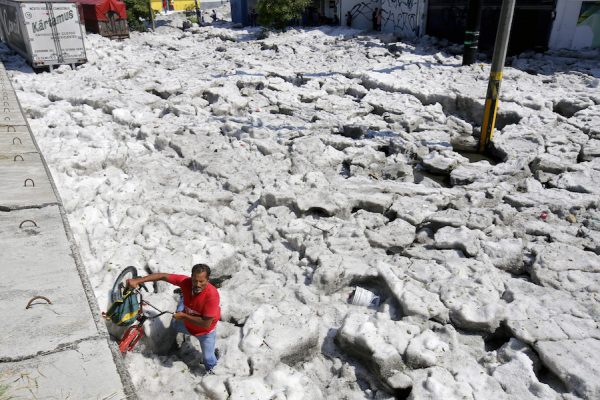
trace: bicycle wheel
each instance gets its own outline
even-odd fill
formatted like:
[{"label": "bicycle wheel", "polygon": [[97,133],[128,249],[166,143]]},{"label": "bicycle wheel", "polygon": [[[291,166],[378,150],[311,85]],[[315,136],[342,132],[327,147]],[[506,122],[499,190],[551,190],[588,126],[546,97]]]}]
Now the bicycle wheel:
[{"label": "bicycle wheel", "polygon": [[134,266],[128,266],[119,274],[114,283],[111,291],[110,296],[111,302],[114,302],[118,300],[122,299],[124,291],[126,287],[126,283],[127,279],[136,278],[138,277],[137,270]]},{"label": "bicycle wheel", "polygon": [[133,325],[126,330],[119,344],[119,349],[124,355],[128,351],[132,350],[143,335],[143,325]]}]

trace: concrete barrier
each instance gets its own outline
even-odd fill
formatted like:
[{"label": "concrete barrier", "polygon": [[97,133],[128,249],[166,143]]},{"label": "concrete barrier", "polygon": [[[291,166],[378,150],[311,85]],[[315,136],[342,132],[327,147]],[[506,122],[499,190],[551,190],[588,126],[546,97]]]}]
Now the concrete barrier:
[{"label": "concrete barrier", "polygon": [[0,64],[0,271],[0,342],[0,398],[137,399],[118,348],[109,336],[72,235],[61,200],[43,157],[30,130],[4,66]]}]

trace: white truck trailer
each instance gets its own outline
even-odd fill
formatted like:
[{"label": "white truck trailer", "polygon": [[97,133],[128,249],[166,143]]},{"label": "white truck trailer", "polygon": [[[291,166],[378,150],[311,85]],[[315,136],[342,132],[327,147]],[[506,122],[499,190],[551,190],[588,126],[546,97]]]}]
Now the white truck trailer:
[{"label": "white truck trailer", "polygon": [[83,63],[87,61],[78,7],[74,1],[64,0],[53,0],[49,1],[35,0],[0,0],[0,39],[12,49],[24,57],[33,68],[41,68],[48,67],[52,69],[54,65],[69,64],[74,65]]}]

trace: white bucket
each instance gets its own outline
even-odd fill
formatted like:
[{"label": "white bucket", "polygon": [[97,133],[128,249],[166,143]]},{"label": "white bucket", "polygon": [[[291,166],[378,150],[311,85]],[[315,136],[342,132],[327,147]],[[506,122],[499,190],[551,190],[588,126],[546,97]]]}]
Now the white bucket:
[{"label": "white bucket", "polygon": [[370,307],[375,307],[375,308],[379,306],[380,298],[370,291],[357,286],[352,297],[351,304],[356,305]]}]

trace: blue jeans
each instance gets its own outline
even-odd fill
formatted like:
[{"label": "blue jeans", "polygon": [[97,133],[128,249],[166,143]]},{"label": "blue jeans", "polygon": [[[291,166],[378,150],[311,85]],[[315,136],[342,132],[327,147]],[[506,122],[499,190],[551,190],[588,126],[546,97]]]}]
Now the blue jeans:
[{"label": "blue jeans", "polygon": [[[216,334],[216,328],[211,332],[203,335],[193,336],[199,340],[203,357],[203,361],[206,371],[212,370],[217,365],[217,359],[215,354]],[[185,326],[183,321],[172,319],[171,327],[177,332],[192,336]],[[178,312],[183,310],[183,302],[181,299],[176,309]]]}]

